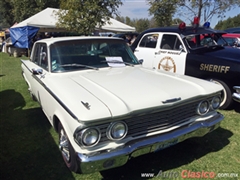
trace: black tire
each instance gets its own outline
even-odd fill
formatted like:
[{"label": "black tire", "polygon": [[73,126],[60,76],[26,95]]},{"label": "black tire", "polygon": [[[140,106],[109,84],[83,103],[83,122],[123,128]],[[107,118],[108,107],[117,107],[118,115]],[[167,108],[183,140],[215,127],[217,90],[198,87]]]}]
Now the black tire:
[{"label": "black tire", "polygon": [[58,126],[59,142],[59,148],[61,152],[63,159],[67,167],[72,171],[76,173],[79,173],[79,166],[77,160],[76,154],[72,146],[64,129],[63,128],[62,124],[59,122]]},{"label": "black tire", "polygon": [[221,94],[222,102],[219,109],[227,109],[231,108],[232,104],[233,104],[232,93],[230,89],[227,84],[220,80],[216,79],[212,79],[209,81],[211,81],[222,86],[224,89],[222,96]]}]

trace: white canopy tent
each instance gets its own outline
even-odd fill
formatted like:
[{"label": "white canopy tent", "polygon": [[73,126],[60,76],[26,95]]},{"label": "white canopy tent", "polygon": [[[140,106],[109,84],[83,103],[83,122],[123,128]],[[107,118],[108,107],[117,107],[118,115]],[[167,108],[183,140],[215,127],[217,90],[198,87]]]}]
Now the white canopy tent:
[{"label": "white canopy tent", "polygon": [[[27,26],[31,26],[40,28],[39,31],[40,32],[56,32],[65,31],[64,29],[60,29],[56,27],[56,24],[58,20],[58,16],[56,14],[59,10],[60,9],[52,8],[47,8],[42,11],[21,22],[19,24],[15,25],[12,27],[10,28],[17,28]],[[105,25],[100,28],[97,25],[96,30],[100,30],[118,32],[133,32],[136,30],[135,27],[132,27],[127,25],[112,18],[110,18],[110,23],[111,24],[107,23]]]},{"label": "white canopy tent", "polygon": [[[42,11],[23,21],[18,24],[11,27],[10,30],[10,35],[12,42],[13,46],[20,48],[30,48],[32,45],[32,41],[33,37],[38,33],[36,32],[67,32],[65,31],[67,30],[58,28],[56,25],[58,21],[58,17],[56,14],[59,10],[60,9],[51,8],[47,8]],[[136,28],[127,25],[118,21],[114,19],[110,18],[110,23],[106,22],[105,25],[100,28],[99,26],[96,26],[96,30],[99,31],[123,32],[134,32]]]},{"label": "white canopy tent", "polygon": [[112,18],[110,18],[110,25],[109,23],[105,23],[105,25],[100,28],[96,27],[96,29],[107,31],[118,32],[134,32],[136,31],[135,27],[132,27],[123,23]]}]

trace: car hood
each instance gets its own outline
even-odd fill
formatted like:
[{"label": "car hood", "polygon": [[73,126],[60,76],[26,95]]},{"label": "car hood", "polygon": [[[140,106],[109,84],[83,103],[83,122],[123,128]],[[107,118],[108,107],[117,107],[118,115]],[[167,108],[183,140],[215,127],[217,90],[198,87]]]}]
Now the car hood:
[{"label": "car hood", "polygon": [[240,50],[235,48],[229,47],[224,47],[224,48],[220,50],[212,51],[206,53],[209,57],[213,57],[216,58],[216,57],[220,59],[225,59],[230,61],[239,62],[240,62]]},{"label": "car hood", "polygon": [[163,101],[175,98],[181,98],[182,101],[195,96],[210,94],[221,90],[220,86],[206,81],[186,76],[183,76],[167,72],[149,70],[138,66],[133,67],[109,68],[104,68],[97,71],[87,70],[84,72],[72,73],[68,73],[65,75],[55,75],[47,80],[47,85],[54,93],[79,119],[84,121],[105,118],[121,116],[139,110],[157,107],[163,105],[170,105],[173,103],[163,104]]}]

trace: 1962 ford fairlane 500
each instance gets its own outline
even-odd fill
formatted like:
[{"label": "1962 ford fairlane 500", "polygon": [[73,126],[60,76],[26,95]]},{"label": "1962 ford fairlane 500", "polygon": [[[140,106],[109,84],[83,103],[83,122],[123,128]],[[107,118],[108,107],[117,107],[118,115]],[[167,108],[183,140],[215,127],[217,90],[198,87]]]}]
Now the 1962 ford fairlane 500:
[{"label": "1962 ford fairlane 500", "polygon": [[218,128],[223,117],[217,110],[221,102],[221,86],[208,81],[169,72],[162,72],[158,70],[150,70],[142,67],[131,50],[124,41],[117,38],[93,37],[67,37],[63,38],[50,38],[35,42],[30,60],[22,60],[22,68],[23,76],[27,83],[32,97],[39,102],[43,111],[51,124],[59,134],[59,147],[64,160],[68,168],[74,172],[87,173],[104,170],[124,165],[131,158],[157,151],[175,144],[192,137],[202,136]]}]

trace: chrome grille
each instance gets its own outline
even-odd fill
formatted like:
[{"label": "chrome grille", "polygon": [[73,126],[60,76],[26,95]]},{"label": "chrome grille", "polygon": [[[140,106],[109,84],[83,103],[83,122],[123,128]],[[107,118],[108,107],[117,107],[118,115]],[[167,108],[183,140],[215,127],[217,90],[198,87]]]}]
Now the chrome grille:
[{"label": "chrome grille", "polygon": [[[185,122],[189,121],[190,118],[195,116],[197,115],[196,110],[198,103],[202,100],[199,100],[194,102],[182,105],[177,106],[173,106],[172,108],[166,110],[162,110],[157,112],[152,113],[148,113],[134,116],[123,119],[118,119],[125,122],[128,126],[128,133],[126,137],[130,137],[128,136],[135,137],[140,136],[148,133],[166,129]],[[109,141],[109,140],[106,136],[106,131],[109,124],[110,123],[108,123],[97,126],[100,129],[101,133],[101,139],[99,143],[104,143],[105,141]]]},{"label": "chrome grille", "polygon": [[196,105],[193,109],[190,105],[189,109],[185,110],[184,111],[182,107],[177,108],[173,110],[168,110],[151,114],[147,114],[143,116],[138,117],[134,117],[125,121],[128,125],[128,136],[132,136],[134,137],[148,133],[161,130],[166,129],[181,123],[189,120],[189,117],[196,115]]}]

